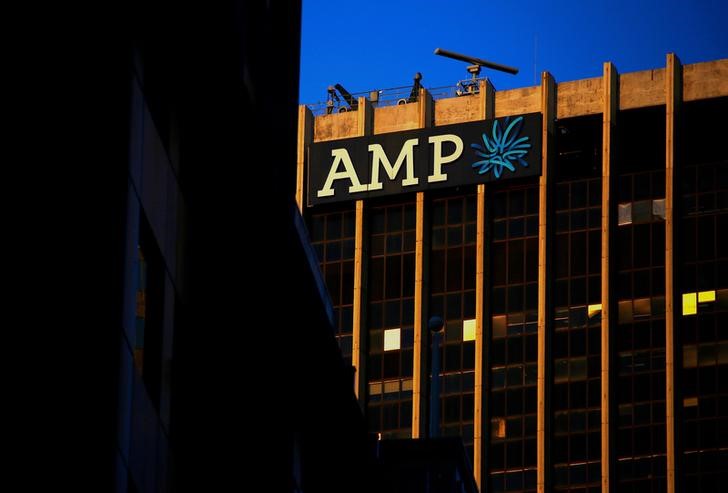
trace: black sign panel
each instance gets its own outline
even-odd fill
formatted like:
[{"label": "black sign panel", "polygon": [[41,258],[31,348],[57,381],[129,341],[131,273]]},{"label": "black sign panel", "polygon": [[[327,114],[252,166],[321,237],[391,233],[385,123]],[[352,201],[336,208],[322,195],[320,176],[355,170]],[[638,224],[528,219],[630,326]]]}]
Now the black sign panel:
[{"label": "black sign panel", "polygon": [[531,113],[526,115],[488,120],[316,143],[309,145],[308,188],[308,205],[354,200],[470,184],[486,183],[541,174],[541,113]]}]

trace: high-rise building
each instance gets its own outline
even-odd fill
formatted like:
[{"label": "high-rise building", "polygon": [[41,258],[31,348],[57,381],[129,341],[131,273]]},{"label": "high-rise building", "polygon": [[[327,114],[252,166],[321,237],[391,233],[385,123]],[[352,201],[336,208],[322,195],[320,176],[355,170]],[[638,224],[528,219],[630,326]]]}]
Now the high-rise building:
[{"label": "high-rise building", "polygon": [[[39,214],[27,214],[25,204],[14,214],[39,237],[12,232],[19,250],[33,251],[27,261],[12,257],[31,289],[14,289],[29,301],[23,327],[12,332],[27,334],[29,342],[12,346],[29,351],[7,380],[20,381],[25,395],[12,394],[10,409],[39,414],[27,424],[12,420],[28,453],[10,446],[29,467],[18,480],[24,489],[44,490],[37,482],[46,479],[55,487],[83,491],[134,493],[204,491],[333,491],[363,473],[368,455],[366,427],[351,388],[352,368],[343,363],[332,333],[326,291],[295,202],[296,127],[301,15],[300,2],[112,2],[79,8],[58,6],[66,16],[35,12],[26,32],[36,53],[22,56],[38,73],[12,69],[39,86],[27,99],[13,92],[32,128],[21,168],[32,175],[33,189],[21,203],[38,205]],[[260,166],[259,155],[274,150],[280,166]],[[42,18],[58,30],[57,36],[40,37]],[[39,373],[37,381],[22,382],[30,367]],[[42,396],[37,406],[24,395]],[[275,39],[281,44],[272,54],[270,42]],[[45,346],[54,360],[38,353]]]},{"label": "high-rise building", "polygon": [[445,321],[440,360],[439,435],[462,437],[481,491],[719,491],[728,488],[728,149],[722,141],[728,133],[728,59],[684,65],[670,53],[663,68],[620,74],[612,63],[604,63],[602,77],[558,83],[545,71],[538,86],[496,91],[486,79],[446,94],[421,88],[402,99],[380,90],[324,107],[299,106],[297,197],[330,294],[340,350],[355,368],[354,388],[370,429],[384,439],[428,436],[431,340],[427,330],[428,319],[437,315]]}]

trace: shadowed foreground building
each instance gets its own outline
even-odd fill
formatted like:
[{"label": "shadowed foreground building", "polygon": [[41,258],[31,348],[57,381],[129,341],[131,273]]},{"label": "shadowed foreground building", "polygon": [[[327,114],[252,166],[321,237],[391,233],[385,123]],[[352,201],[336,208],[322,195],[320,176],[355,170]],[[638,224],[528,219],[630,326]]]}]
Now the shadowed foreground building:
[{"label": "shadowed foreground building", "polygon": [[394,106],[362,96],[339,111],[316,115],[306,105],[299,108],[297,201],[304,215],[333,304],[340,348],[356,369],[354,388],[370,429],[383,439],[425,437],[429,413],[427,319],[436,314],[446,321],[441,360],[440,434],[462,437],[481,491],[720,491],[728,488],[728,234],[728,122],[728,59],[684,65],[671,53],[664,68],[622,74],[610,63],[604,64],[602,77],[558,83],[545,71],[539,86],[497,92],[487,81],[458,97],[443,97],[426,89]]},{"label": "shadowed foreground building", "polygon": [[[59,284],[33,302],[54,320],[37,326],[58,327],[58,315],[72,306],[83,307],[83,313],[62,336],[69,349],[52,347],[61,363],[42,373],[44,383],[52,378],[58,397],[42,407],[42,423],[59,418],[55,429],[68,433],[67,438],[32,440],[34,464],[47,456],[56,469],[24,478],[31,482],[41,475],[76,490],[126,493],[246,490],[263,483],[268,491],[326,491],[363,474],[368,451],[365,425],[351,387],[352,369],[343,363],[332,333],[327,297],[295,200],[295,151],[300,32],[300,3],[286,5],[263,2],[151,2],[106,2],[97,15],[87,11],[75,18],[78,24],[59,22],[65,32],[43,48],[64,65],[56,71],[43,66],[44,94],[65,106],[62,111],[38,110],[52,117],[34,138],[53,152],[58,180],[45,176],[56,196],[44,213],[58,230],[42,227],[42,234],[61,239],[53,250],[53,264],[69,268],[63,275],[42,277]],[[273,148],[280,165],[260,166],[256,156]],[[266,183],[265,209],[249,216],[254,207],[262,183]],[[272,38],[282,42],[273,59],[265,50]],[[82,433],[94,419],[100,422],[88,440]],[[82,39],[77,46],[66,36],[69,32]],[[51,258],[48,251],[32,260]]]}]

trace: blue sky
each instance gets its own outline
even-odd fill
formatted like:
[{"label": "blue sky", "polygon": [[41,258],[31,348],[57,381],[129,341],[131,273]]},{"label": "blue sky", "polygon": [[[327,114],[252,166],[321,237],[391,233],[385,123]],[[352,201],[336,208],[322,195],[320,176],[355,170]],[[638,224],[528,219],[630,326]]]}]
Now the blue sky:
[{"label": "blue sky", "polygon": [[667,52],[674,52],[684,64],[728,57],[728,0],[682,0],[543,1],[427,0],[379,0],[338,2],[318,0],[303,0],[301,54],[300,103],[326,101],[327,86],[340,83],[351,93],[411,85],[414,74],[419,71],[423,74],[422,85],[432,88],[453,85],[459,80],[468,78],[466,63],[434,55],[433,50],[438,47],[521,69],[516,76],[485,69],[480,74],[489,77],[497,90],[536,85],[535,74],[549,70],[558,82],[602,75],[602,63],[611,60],[622,73],[664,66]]}]

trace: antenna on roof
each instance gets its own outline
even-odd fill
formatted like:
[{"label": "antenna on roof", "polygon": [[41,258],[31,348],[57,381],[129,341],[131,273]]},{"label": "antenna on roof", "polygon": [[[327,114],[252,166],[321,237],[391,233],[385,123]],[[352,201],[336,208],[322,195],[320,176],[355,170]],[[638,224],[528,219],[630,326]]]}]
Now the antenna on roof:
[{"label": "antenna on roof", "polygon": [[457,88],[456,92],[457,96],[462,96],[473,95],[479,93],[479,86],[478,77],[482,67],[489,68],[513,74],[518,74],[517,68],[499,64],[474,57],[446,50],[440,48],[436,48],[434,54],[439,55],[473,64],[467,67],[467,71],[471,74],[471,80],[462,80],[457,83]]},{"label": "antenna on roof", "polygon": [[484,67],[509,73],[514,75],[518,73],[519,69],[512,67],[499,64],[474,57],[446,50],[440,48],[436,48],[434,54],[466,62],[473,64],[467,67],[468,72],[472,74],[472,78],[475,79],[477,75],[479,75],[481,67]]}]

